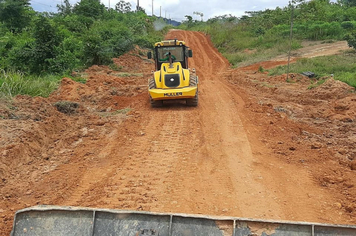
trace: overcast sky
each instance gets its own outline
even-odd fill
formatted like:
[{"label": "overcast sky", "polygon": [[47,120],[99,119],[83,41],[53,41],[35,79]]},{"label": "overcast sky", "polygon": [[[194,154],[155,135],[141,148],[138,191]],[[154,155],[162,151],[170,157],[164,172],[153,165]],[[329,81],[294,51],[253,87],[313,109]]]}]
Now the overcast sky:
[{"label": "overcast sky", "polygon": [[[200,19],[200,16],[194,15],[193,12],[200,12],[204,14],[204,20],[217,16],[227,14],[231,14],[238,17],[243,15],[245,11],[253,11],[269,9],[275,9],[277,6],[282,7],[287,6],[289,1],[285,0],[252,0],[248,1],[244,0],[153,0],[154,14],[159,17],[160,13],[160,5],[162,8],[162,17],[170,17],[174,20],[179,21],[185,20],[185,15],[191,15],[195,19]],[[43,11],[56,12],[57,10],[56,6],[64,0],[30,0],[32,7],[37,11]],[[152,0],[139,0],[140,6],[143,7],[148,15],[152,15]],[[114,8],[115,4],[120,0],[102,0],[100,1],[108,7]],[[137,0],[126,0],[126,2],[130,2],[132,6],[132,10],[136,8]],[[77,3],[80,0],[69,0],[73,4]]]}]

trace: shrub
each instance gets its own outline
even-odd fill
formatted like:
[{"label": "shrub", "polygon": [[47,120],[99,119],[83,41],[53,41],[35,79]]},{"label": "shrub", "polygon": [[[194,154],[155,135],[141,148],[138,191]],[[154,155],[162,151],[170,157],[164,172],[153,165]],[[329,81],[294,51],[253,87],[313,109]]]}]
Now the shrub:
[{"label": "shrub", "polygon": [[134,45],[133,36],[129,29],[116,21],[112,20],[112,21],[103,22],[97,21],[93,26],[87,33],[83,38],[84,50],[84,56],[86,59],[86,65],[89,66],[95,64],[109,64],[112,62],[112,58],[119,56],[132,49]]},{"label": "shrub", "polygon": [[342,22],[341,25],[342,28],[347,30],[352,29],[355,27],[354,23],[350,21],[344,21],[346,22]]},{"label": "shrub", "polygon": [[356,32],[350,32],[352,33],[347,33],[349,34],[345,35],[344,39],[348,42],[348,46],[353,48],[356,49]]}]

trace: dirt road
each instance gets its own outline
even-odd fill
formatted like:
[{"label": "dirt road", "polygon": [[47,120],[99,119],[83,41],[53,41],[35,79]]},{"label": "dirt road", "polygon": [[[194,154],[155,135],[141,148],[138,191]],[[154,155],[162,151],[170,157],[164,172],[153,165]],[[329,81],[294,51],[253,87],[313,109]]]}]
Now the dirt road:
[{"label": "dirt road", "polygon": [[[279,87],[264,86],[266,75],[240,70],[230,70],[228,62],[212,45],[203,33],[174,30],[166,38],[184,39],[195,54],[189,65],[196,68],[200,84],[200,102],[198,108],[191,108],[179,103],[171,103],[160,109],[150,108],[146,90],[147,72],[153,69],[153,64],[136,57],[128,56],[115,62],[130,67],[130,75],[118,77],[116,72],[98,67],[88,70],[89,80],[85,85],[64,78],[60,89],[48,99],[19,97],[16,109],[2,107],[2,114],[18,116],[16,125],[11,118],[4,119],[0,128],[10,134],[18,131],[18,135],[6,135],[2,132],[0,142],[2,156],[0,170],[2,175],[0,215],[4,220],[0,225],[2,232],[10,232],[13,214],[18,209],[38,204],[48,204],[128,209],[162,212],[188,213],[271,219],[347,224],[355,224],[355,172],[350,169],[349,162],[341,163],[332,156],[321,140],[315,137],[307,139],[306,134],[322,135],[323,131],[321,127],[299,120],[288,115],[290,110],[297,114],[310,113],[311,106],[304,104],[306,112],[297,113],[298,104],[283,107],[275,103],[283,94],[286,99],[291,97],[275,90],[288,91],[293,84],[284,84],[277,78],[267,82],[279,84]],[[56,111],[52,104],[61,99],[80,103],[77,113],[70,115]],[[345,145],[343,158],[347,155],[353,155],[353,147]],[[345,95],[352,105],[356,100],[354,95]],[[342,115],[355,116],[354,110],[346,110]],[[296,91],[306,84],[296,83]],[[351,137],[355,138],[355,131],[351,128]],[[136,61],[142,67],[133,67]],[[31,110],[37,111],[35,116]]]}]

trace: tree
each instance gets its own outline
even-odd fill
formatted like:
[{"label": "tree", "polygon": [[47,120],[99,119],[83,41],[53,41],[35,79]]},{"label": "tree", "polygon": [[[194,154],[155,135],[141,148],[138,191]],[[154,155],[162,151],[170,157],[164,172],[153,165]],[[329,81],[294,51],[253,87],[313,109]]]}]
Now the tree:
[{"label": "tree", "polygon": [[59,5],[58,3],[57,7],[58,11],[59,14],[64,16],[69,15],[72,13],[72,6],[69,1],[70,0],[64,0],[64,4]]},{"label": "tree", "polygon": [[349,7],[353,7],[356,6],[356,0],[342,0],[341,2],[345,5]]},{"label": "tree", "polygon": [[136,10],[136,12],[144,12],[142,13],[146,14],[145,9],[140,6],[138,6]]},{"label": "tree", "polygon": [[4,23],[7,28],[12,32],[14,33],[18,33],[22,31],[22,29],[23,29],[29,25],[31,20],[31,10],[29,0],[0,0],[0,21]]},{"label": "tree", "polygon": [[203,21],[203,18],[204,14],[200,12],[194,12],[192,13],[201,17],[201,21]]},{"label": "tree", "polygon": [[49,18],[41,14],[35,23],[34,34],[35,41],[34,52],[34,64],[32,67],[32,72],[40,73],[48,69],[49,65],[48,60],[56,57],[54,48],[60,45],[61,41],[59,35],[58,35],[56,27],[52,26],[51,21],[50,23]]},{"label": "tree", "polygon": [[103,16],[104,12],[106,9],[104,4],[101,4],[100,0],[81,0],[80,2],[75,5],[73,9],[73,13],[87,17],[96,19],[100,19]]},{"label": "tree", "polygon": [[124,0],[120,0],[120,2],[118,2],[115,6],[116,11],[120,12],[121,13],[126,13],[131,12],[131,3],[129,2],[125,2]]},{"label": "tree", "polygon": [[353,48],[356,49],[356,32],[352,32],[350,33],[345,36],[345,40],[348,42],[348,46]]},{"label": "tree", "polygon": [[129,29],[123,24],[125,23],[120,23],[115,20],[103,22],[96,21],[94,24],[83,38],[84,52],[84,56],[86,59],[86,65],[91,65],[96,64],[98,65],[111,63],[113,58],[118,56],[133,48],[133,36]]},{"label": "tree", "polygon": [[189,15],[185,15],[186,19],[187,17],[187,21],[188,25],[190,23],[192,23],[193,19],[193,17]]}]

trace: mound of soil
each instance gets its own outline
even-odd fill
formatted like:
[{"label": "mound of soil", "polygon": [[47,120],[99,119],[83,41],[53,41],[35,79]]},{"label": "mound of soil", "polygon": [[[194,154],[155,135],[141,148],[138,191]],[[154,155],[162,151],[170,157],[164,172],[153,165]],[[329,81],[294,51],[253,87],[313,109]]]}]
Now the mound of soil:
[{"label": "mound of soil", "polygon": [[121,70],[123,71],[138,72],[146,73],[152,70],[153,70],[154,61],[152,60],[148,60],[146,55],[148,51],[136,47],[134,50],[129,53],[123,55],[118,58],[114,58],[113,61],[116,66]]},{"label": "mound of soil", "polygon": [[319,86],[311,90],[312,96],[321,99],[327,100],[338,99],[351,95],[349,94],[355,92],[355,88],[350,86],[347,84],[338,80],[331,78],[332,79],[327,79],[326,82]]}]

